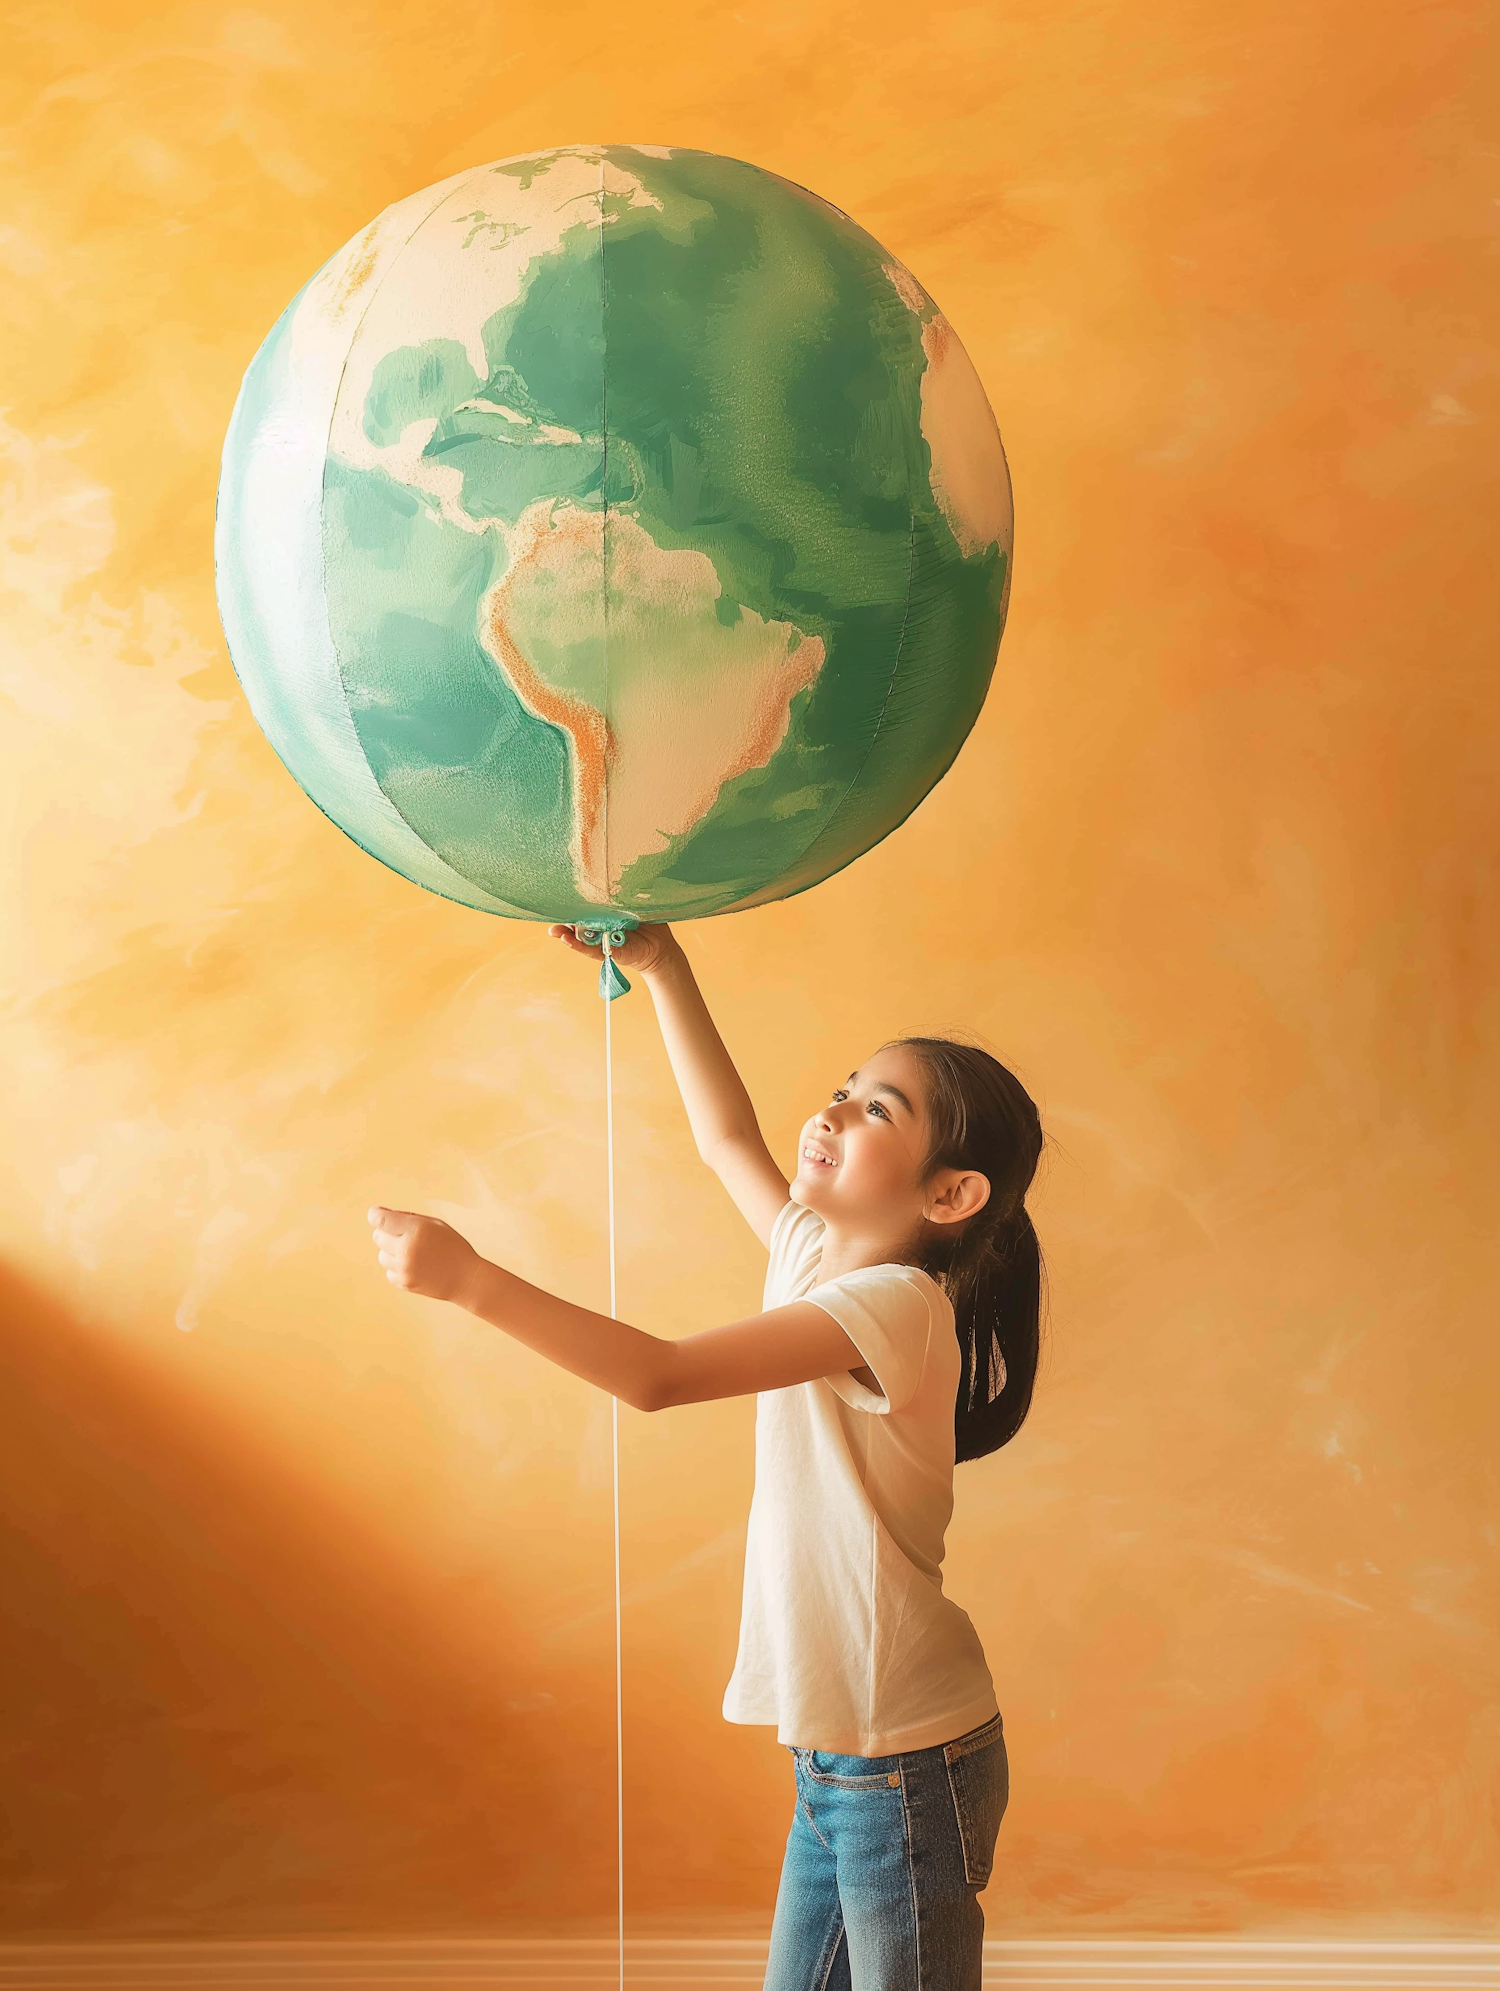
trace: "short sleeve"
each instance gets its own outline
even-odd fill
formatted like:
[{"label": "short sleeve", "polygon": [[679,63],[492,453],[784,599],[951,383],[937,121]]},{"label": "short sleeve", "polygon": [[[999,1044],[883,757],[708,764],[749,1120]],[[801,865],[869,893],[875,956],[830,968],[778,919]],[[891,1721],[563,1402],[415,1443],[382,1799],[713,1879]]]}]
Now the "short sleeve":
[{"label": "short sleeve", "polygon": [[927,1357],[933,1316],[921,1276],[904,1267],[885,1265],[858,1269],[814,1288],[805,1296],[839,1323],[881,1386],[878,1395],[845,1371],[825,1378],[849,1406],[882,1415],[905,1408],[917,1390]]},{"label": "short sleeve", "polygon": [[810,1210],[789,1200],[782,1208],[774,1221],[769,1241],[769,1253],[762,1306],[768,1311],[788,1303],[804,1293],[813,1281],[821,1254],[825,1226],[822,1219]]}]

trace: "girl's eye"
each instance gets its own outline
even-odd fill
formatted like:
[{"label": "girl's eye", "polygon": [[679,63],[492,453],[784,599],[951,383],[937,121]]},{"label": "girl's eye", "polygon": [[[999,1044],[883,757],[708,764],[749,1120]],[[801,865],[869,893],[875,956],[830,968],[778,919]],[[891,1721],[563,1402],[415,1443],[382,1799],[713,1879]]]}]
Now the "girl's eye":
[{"label": "girl's eye", "polygon": [[887,1118],[889,1117],[884,1108],[877,1102],[871,1101],[867,1109],[872,1114],[881,1118]]},{"label": "girl's eye", "polygon": [[835,1089],[831,1097],[833,1103],[841,1103],[848,1098],[847,1091],[843,1089]]}]

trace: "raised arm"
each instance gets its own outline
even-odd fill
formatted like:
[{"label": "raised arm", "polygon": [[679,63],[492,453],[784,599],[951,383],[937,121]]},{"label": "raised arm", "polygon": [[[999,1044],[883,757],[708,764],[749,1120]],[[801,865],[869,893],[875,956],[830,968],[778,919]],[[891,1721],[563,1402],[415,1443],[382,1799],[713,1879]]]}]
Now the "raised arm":
[{"label": "raised arm", "polygon": [[574,1374],[643,1411],[781,1388],[850,1369],[876,1386],[854,1344],[830,1315],[806,1300],[671,1342],[557,1297],[480,1257],[460,1234],[438,1219],[376,1206],[369,1213],[380,1263],[392,1285],[459,1305]]},{"label": "raised arm", "polygon": [[[700,1156],[721,1180],[733,1201],[762,1242],[768,1244],[775,1219],[788,1199],[788,1182],[768,1151],[747,1091],[714,1024],[686,956],[669,926],[646,926],[631,933],[616,957],[626,970],[640,975],[649,989],[665,1045]],[[581,943],[569,927],[553,926],[549,932],[597,963],[598,951]]]}]

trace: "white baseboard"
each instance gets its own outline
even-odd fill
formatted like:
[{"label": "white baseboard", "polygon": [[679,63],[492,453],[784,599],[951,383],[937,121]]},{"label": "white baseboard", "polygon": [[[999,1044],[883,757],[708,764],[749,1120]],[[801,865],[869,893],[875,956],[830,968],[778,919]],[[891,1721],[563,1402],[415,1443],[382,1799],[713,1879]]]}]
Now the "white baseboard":
[{"label": "white baseboard", "polygon": [[[0,1986],[5,1991],[344,1991],[442,1991],[442,1987],[549,1987],[549,1991],[595,1990],[618,1983],[618,1950],[611,1940],[389,1940],[0,1944]],[[1023,1987],[1168,1987],[1168,1991],[1428,1991],[1500,1991],[1500,1941],[1100,1940],[993,1941],[985,1945],[985,1984],[997,1991],[1023,1991]],[[765,1962],[765,1941],[694,1939],[635,1939],[626,1944],[626,1991],[759,1985]]]}]

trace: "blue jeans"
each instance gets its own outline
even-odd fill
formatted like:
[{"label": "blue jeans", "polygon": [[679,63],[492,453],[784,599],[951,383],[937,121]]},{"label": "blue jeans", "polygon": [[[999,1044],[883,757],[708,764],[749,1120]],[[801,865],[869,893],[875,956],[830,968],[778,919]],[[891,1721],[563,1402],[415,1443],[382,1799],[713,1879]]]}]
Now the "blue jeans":
[{"label": "blue jeans", "polygon": [[1000,1716],[946,1745],[874,1759],[794,1749],[797,1798],[776,1905],[764,1991],[981,1991],[983,1919],[977,1894],[990,1878],[997,1832],[1008,1800],[1008,1766]]}]

